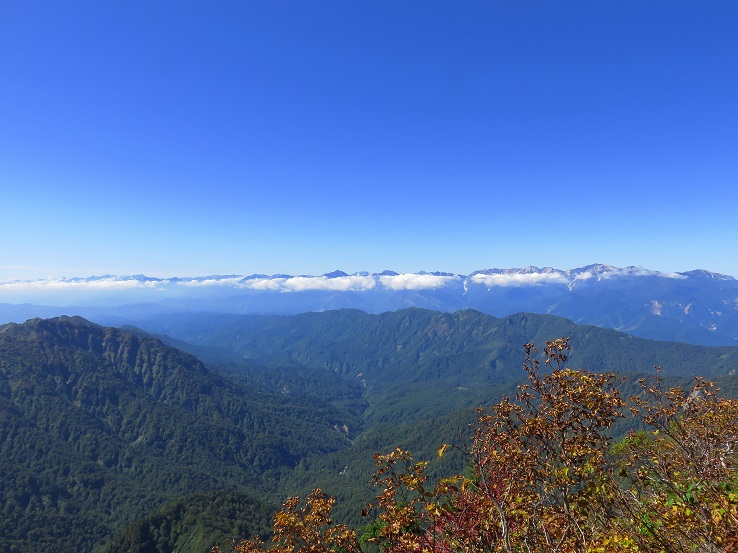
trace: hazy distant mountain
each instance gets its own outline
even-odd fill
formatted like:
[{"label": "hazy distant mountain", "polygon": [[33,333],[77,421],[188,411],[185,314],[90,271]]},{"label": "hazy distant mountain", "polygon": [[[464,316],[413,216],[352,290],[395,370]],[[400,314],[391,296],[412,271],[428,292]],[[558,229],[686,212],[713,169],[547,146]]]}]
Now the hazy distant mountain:
[{"label": "hazy distant mountain", "polygon": [[120,277],[108,275],[96,277],[0,283],[0,300],[9,303],[0,305],[0,320],[22,321],[29,317],[73,313],[111,324],[134,322],[155,314],[192,311],[238,313],[287,314],[348,308],[378,313],[410,307],[418,307],[450,312],[470,307],[498,317],[523,312],[557,314],[577,322],[621,330],[638,336],[708,345],[738,345],[738,281],[732,277],[701,270],[678,273],[668,273],[633,267],[619,268],[606,265],[591,265],[571,270],[530,267],[519,269],[486,269],[463,275],[442,272],[403,274],[392,272],[347,274],[338,270],[320,276],[264,275],[218,275],[161,279],[139,275]]}]

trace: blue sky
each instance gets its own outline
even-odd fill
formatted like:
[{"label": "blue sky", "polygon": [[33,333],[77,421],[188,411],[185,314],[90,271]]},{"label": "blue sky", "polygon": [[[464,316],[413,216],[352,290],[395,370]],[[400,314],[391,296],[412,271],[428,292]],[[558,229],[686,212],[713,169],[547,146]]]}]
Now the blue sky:
[{"label": "blue sky", "polygon": [[321,274],[338,268],[351,272],[442,270],[466,274],[476,269],[536,265],[566,269],[597,262],[675,272],[701,268],[738,276],[738,1],[398,1],[48,2],[0,2],[0,279],[144,273],[153,276],[268,273]]}]

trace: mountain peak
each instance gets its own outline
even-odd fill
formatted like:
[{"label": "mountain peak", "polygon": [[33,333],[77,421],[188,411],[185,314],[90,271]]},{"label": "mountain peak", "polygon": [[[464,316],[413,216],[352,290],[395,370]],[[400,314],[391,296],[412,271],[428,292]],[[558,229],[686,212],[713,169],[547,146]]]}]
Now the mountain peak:
[{"label": "mountain peak", "polygon": [[735,278],[731,276],[713,272],[702,269],[697,269],[691,271],[680,273],[679,274],[691,277],[702,278],[709,278],[709,279],[726,281],[735,280]]},{"label": "mountain peak", "polygon": [[344,277],[349,276],[348,274],[340,270],[336,270],[334,271],[329,273],[325,273],[323,276],[330,279]]}]

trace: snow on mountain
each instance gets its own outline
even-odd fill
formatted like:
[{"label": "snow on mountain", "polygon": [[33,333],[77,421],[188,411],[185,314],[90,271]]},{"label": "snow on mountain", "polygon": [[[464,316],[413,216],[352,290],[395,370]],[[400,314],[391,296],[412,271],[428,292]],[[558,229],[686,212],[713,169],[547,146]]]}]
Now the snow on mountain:
[{"label": "snow on mountain", "polygon": [[193,277],[154,278],[143,275],[118,276],[114,275],[0,282],[0,316],[0,320],[18,321],[22,315],[49,316],[49,309],[19,308],[24,303],[65,308],[65,312],[114,314],[132,321],[136,312],[211,311],[235,313],[295,313],[354,307],[374,314],[412,306],[445,311],[473,308],[499,317],[522,311],[561,315],[574,321],[622,330],[639,336],[707,344],[738,344],[738,281],[733,277],[700,270],[678,273],[662,272],[633,266],[621,268],[600,263],[567,270],[534,267],[477,270],[468,275],[438,272],[399,273],[388,270],[377,273],[362,272],[351,274],[338,270],[320,275],[213,275]]},{"label": "snow on mountain", "polygon": [[107,274],[99,276],[6,281],[0,283],[0,300],[11,301],[14,296],[22,297],[38,292],[47,292],[59,293],[86,290],[93,291],[137,289],[172,290],[179,287],[188,288],[213,286],[237,289],[269,290],[290,292],[328,289],[338,291],[384,288],[388,290],[415,289],[436,289],[443,286],[458,285],[469,287],[474,285],[518,287],[547,284],[571,285],[592,279],[598,280],[625,277],[656,277],[674,279],[705,278],[722,281],[736,281],[733,277],[702,270],[696,270],[683,273],[668,273],[633,267],[620,268],[607,265],[596,264],[579,268],[564,270],[547,267],[542,268],[534,267],[478,270],[467,276],[446,272],[399,273],[387,270],[380,273],[361,272],[350,274],[337,270],[319,276],[307,275],[294,276],[285,274],[219,275],[162,278],[150,277],[141,274],[120,276]]}]

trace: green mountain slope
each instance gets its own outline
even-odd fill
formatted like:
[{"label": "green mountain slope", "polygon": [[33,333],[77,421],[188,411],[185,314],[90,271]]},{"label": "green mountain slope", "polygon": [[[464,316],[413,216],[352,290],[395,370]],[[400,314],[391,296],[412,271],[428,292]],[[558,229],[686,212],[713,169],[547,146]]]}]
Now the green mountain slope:
[{"label": "green mountain slope", "polygon": [[[641,339],[611,330],[575,324],[558,316],[523,314],[498,319],[472,310],[449,314],[419,309],[411,309],[374,316],[354,309],[289,316],[241,316],[204,314],[195,318],[161,319],[146,328],[198,344],[193,347],[216,362],[230,354],[243,358],[241,365],[244,374],[256,376],[249,363],[266,363],[285,380],[293,373],[334,378],[343,376],[349,384],[360,383],[367,408],[363,412],[365,430],[354,441],[352,448],[304,461],[283,478],[282,494],[305,493],[317,484],[339,499],[336,509],[342,520],[361,525],[360,508],[374,493],[367,484],[373,471],[372,455],[399,446],[411,449],[421,458],[430,458],[441,443],[454,440],[475,418],[474,407],[496,402],[504,395],[514,395],[516,385],[524,376],[521,368],[522,344],[532,341],[542,347],[546,340],[569,335],[574,349],[567,365],[597,371],[614,371],[632,376],[653,373],[655,365],[661,366],[668,383],[687,385],[695,374],[718,378],[729,395],[735,395],[736,378],[730,374],[738,367],[738,349],[729,347],[712,348]],[[637,394],[640,388],[632,380],[622,386],[625,394]],[[234,374],[239,373],[239,364],[233,361],[227,369]],[[625,426],[619,425],[614,432],[625,432]]]},{"label": "green mountain slope", "polygon": [[373,493],[368,484],[373,468],[372,455],[400,445],[428,459],[441,443],[451,441],[474,419],[474,407],[497,401],[521,380],[522,343],[571,336],[573,351],[568,366],[624,373],[644,373],[661,364],[670,383],[699,375],[718,378],[733,396],[736,392],[738,348],[711,348],[645,340],[552,316],[521,314],[499,319],[472,310],[448,314],[416,308],[374,316],[352,309],[287,317],[207,315],[149,320],[146,330],[170,334],[165,340],[201,355],[209,365],[141,331],[104,328],[73,316],[0,326],[0,551],[181,551],[194,551],[234,534],[263,530],[269,512],[288,495],[307,492],[316,485],[339,497],[338,515],[356,525],[361,506]]},{"label": "green mountain slope", "polygon": [[221,489],[247,490],[273,486],[273,478],[309,454],[333,452],[349,445],[342,413],[325,403],[235,383],[207,369],[199,360],[146,335],[97,326],[81,318],[61,318],[0,326],[0,487],[0,551],[86,551],[168,500],[202,490]]},{"label": "green mountain slope", "polygon": [[599,371],[644,372],[659,364],[674,375],[711,377],[728,373],[738,367],[738,348],[694,346],[675,342],[662,342],[633,337],[624,333],[592,326],[578,325],[567,319],[549,315],[521,314],[497,318],[472,310],[447,313],[412,308],[373,316],[358,310],[343,310],[287,316],[224,315],[207,314],[153,319],[141,324],[149,331],[164,334],[201,346],[220,349],[275,366],[294,365],[329,370],[353,379],[360,379],[366,386],[395,387],[399,384],[438,381],[454,387],[497,383],[519,378],[522,344],[532,341],[542,347],[547,339],[570,336],[573,349],[569,364]]},{"label": "green mountain slope", "polygon": [[214,544],[224,544],[254,535],[269,536],[271,531],[275,507],[244,493],[222,491],[212,492],[203,492],[175,499],[141,520],[135,522],[102,549],[103,553],[203,553],[210,550]]}]

